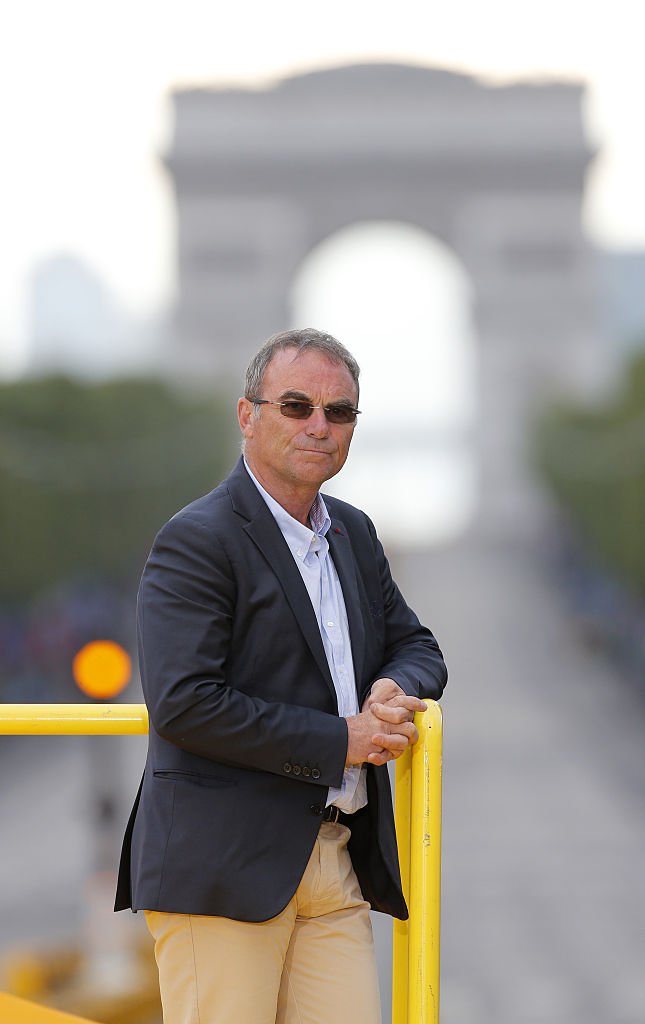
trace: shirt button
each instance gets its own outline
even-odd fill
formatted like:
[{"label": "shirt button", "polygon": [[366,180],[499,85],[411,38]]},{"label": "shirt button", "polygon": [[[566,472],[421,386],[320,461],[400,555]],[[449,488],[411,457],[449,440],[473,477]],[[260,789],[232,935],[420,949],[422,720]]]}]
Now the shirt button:
[{"label": "shirt button", "polygon": [[311,777],[316,780],[320,778],[321,773],[320,772],[317,768],[313,768],[311,771]]},{"label": "shirt button", "polygon": [[300,557],[302,557],[304,553],[304,550],[301,548],[300,547],[297,551],[297,555]]},{"label": "shirt button", "polygon": [[288,774],[292,771],[292,766],[289,762],[285,762],[283,765],[283,771]]},{"label": "shirt button", "polygon": [[327,626],[333,628],[334,626],[334,622],[332,621],[327,621]]}]

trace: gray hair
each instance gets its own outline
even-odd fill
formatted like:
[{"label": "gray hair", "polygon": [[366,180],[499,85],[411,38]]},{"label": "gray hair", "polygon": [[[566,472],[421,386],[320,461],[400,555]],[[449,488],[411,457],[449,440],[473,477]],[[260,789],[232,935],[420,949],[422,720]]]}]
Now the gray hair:
[{"label": "gray hair", "polygon": [[274,355],[279,351],[292,348],[299,353],[309,350],[323,353],[331,362],[346,366],[355,384],[358,398],[360,369],[358,363],[342,343],[329,334],[310,328],[279,332],[266,341],[251,361],[246,372],[244,396],[248,399],[261,397],[263,382],[266,370]]}]

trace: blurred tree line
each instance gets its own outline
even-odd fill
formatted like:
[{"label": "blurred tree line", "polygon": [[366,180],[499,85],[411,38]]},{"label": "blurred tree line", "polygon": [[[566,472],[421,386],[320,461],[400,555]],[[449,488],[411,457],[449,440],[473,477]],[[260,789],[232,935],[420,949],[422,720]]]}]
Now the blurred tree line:
[{"label": "blurred tree line", "polygon": [[587,549],[607,572],[623,580],[635,594],[645,598],[645,355],[640,354],[629,366],[621,393],[601,407],[592,408],[563,403],[554,408],[542,424],[538,436],[538,457],[543,473]]},{"label": "blurred tree line", "polygon": [[98,634],[132,646],[136,585],[156,531],[174,512],[221,481],[236,458],[237,432],[233,399],[215,395],[210,399],[176,391],[159,379],[123,379],[91,384],[59,376],[0,384],[0,690],[11,685],[11,700],[48,698],[57,676],[68,679],[70,659],[80,645]]}]

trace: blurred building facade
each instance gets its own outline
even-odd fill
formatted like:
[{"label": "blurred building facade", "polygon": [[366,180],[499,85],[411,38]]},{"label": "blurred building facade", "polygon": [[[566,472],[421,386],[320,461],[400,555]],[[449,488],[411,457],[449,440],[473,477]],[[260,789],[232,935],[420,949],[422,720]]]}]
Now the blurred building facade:
[{"label": "blurred building facade", "polygon": [[474,317],[479,349],[476,443],[480,482],[478,522],[513,527],[532,521],[539,504],[526,469],[529,424],[547,396],[561,390],[591,396],[601,388],[610,371],[597,319],[592,252],[581,228],[581,207],[586,172],[593,155],[585,139],[581,117],[582,85],[554,83],[494,87],[458,73],[398,65],[348,66],[296,76],[263,91],[229,89],[183,90],[174,94],[176,135],[166,161],[176,187],[178,296],[169,363],[188,379],[238,378],[248,358],[265,336],[290,324],[289,289],[298,267],[313,247],[337,231],[359,221],[398,221],[415,225],[441,240],[455,253],[470,276],[475,298]]},{"label": "blurred building facade", "polygon": [[163,336],[165,314],[160,314],[145,321],[135,319],[125,311],[106,285],[97,271],[73,253],[61,252],[44,259],[34,267],[29,281],[27,298],[28,336],[27,371],[29,375],[41,376],[52,373],[91,378],[146,372],[156,361]]},{"label": "blurred building facade", "polygon": [[38,374],[64,371],[72,365],[78,373],[102,374],[110,360],[110,353],[122,347],[122,339],[127,328],[123,313],[98,276],[87,264],[72,254],[60,253],[42,261],[32,272],[29,290],[29,332],[30,338],[29,371]]}]

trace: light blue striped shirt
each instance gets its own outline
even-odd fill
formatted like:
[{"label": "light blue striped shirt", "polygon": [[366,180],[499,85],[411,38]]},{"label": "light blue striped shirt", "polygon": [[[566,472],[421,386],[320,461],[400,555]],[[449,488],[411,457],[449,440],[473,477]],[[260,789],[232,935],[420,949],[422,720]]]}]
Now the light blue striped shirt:
[{"label": "light blue striped shirt", "polygon": [[[339,716],[348,717],[359,713],[348,623],[343,593],[326,537],[331,521],[322,497],[318,494],[313,503],[309,517],[313,530],[296,520],[266,491],[254,476],[245,459],[245,467],[266,503],[282,533],[302,577],[314,610],[337,698]],[[353,813],[367,803],[365,768],[345,768],[341,788],[329,788],[327,804],[334,804],[347,813]]]}]

